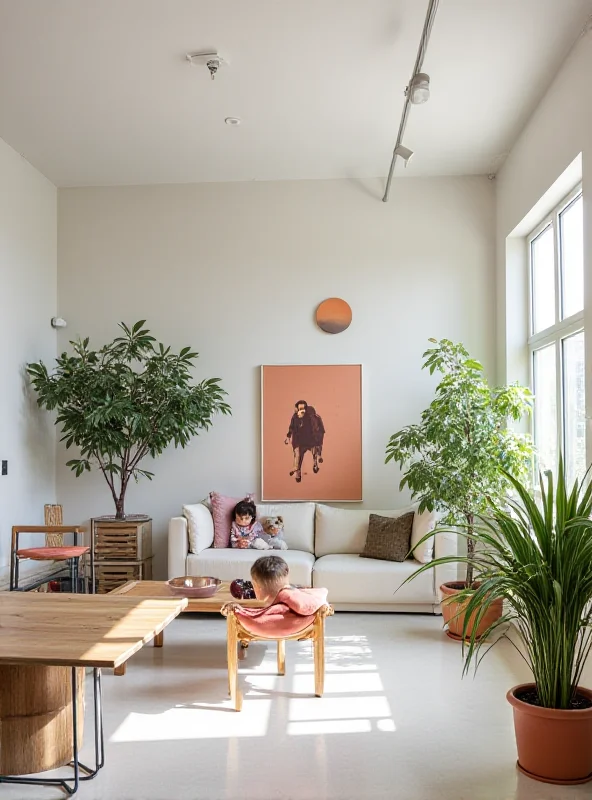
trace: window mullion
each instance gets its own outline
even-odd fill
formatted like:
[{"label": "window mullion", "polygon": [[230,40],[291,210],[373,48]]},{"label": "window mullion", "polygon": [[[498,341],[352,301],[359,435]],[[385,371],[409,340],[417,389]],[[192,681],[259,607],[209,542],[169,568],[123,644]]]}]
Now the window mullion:
[{"label": "window mullion", "polygon": [[561,252],[561,243],[560,220],[559,213],[556,209],[553,216],[553,223],[554,265],[555,301],[555,324],[558,325],[562,320],[562,275]]},{"label": "window mullion", "polygon": [[[563,342],[561,338],[556,339],[556,382],[557,404],[557,455],[565,453],[565,415],[564,392],[563,367]],[[558,462],[555,466],[555,471],[558,467]]]},{"label": "window mullion", "polygon": [[584,321],[583,312],[576,314],[566,320],[531,336],[528,341],[529,348],[534,350],[552,342],[559,338],[564,338],[575,333],[584,328]]},{"label": "window mullion", "polygon": [[[564,413],[563,366],[563,348],[561,335],[558,330],[555,344],[556,352],[556,386],[557,430],[557,451],[558,457],[565,452],[564,441],[565,420]],[[554,272],[555,284],[555,312],[556,326],[560,325],[562,320],[563,301],[562,294],[563,287],[562,272],[562,256],[561,229],[559,208],[553,213],[554,237],[554,252],[555,268]],[[555,466],[555,471],[558,467],[558,462]]]}]

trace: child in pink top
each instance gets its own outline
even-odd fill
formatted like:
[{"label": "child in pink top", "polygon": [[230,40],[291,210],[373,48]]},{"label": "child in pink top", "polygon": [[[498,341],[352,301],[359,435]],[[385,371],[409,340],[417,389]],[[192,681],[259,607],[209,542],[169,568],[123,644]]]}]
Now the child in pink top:
[{"label": "child in pink top", "polygon": [[264,531],[261,525],[256,519],[256,509],[255,505],[252,501],[242,500],[235,507],[233,511],[233,521],[231,525],[230,543],[232,548],[245,549],[251,548],[256,549],[268,549],[268,546],[262,538]]}]

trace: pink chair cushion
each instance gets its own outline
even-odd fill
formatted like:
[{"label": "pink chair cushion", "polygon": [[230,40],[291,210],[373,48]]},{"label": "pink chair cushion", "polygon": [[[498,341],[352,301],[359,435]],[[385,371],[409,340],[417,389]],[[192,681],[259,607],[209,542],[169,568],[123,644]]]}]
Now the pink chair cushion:
[{"label": "pink chair cushion", "polygon": [[252,634],[263,638],[276,639],[295,635],[303,631],[314,622],[316,612],[323,606],[327,604],[327,588],[301,589],[293,587],[280,590],[272,605],[259,609],[235,607],[235,615],[246,630]]},{"label": "pink chair cushion", "polygon": [[17,550],[17,555],[21,558],[29,558],[35,560],[42,560],[61,561],[80,557],[89,551],[89,547],[81,546],[47,547],[30,548]]}]

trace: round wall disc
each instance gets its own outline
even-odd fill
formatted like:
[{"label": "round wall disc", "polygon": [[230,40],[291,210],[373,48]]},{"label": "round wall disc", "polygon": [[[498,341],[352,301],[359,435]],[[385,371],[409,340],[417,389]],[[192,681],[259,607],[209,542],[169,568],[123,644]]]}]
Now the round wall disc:
[{"label": "round wall disc", "polygon": [[351,308],[347,302],[339,298],[329,298],[321,303],[317,308],[316,317],[317,324],[323,331],[333,334],[341,333],[348,328],[352,320],[352,312]]}]

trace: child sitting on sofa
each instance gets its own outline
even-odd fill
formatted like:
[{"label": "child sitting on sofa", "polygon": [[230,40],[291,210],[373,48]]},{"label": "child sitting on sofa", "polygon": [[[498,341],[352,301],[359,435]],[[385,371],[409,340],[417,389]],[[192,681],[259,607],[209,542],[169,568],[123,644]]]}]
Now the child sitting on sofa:
[{"label": "child sitting on sofa", "polygon": [[231,547],[235,548],[244,549],[252,548],[257,549],[269,549],[269,547],[263,538],[264,532],[262,525],[256,518],[256,506],[252,501],[246,500],[241,500],[235,507],[233,511],[230,538]]}]

